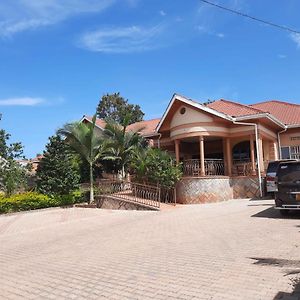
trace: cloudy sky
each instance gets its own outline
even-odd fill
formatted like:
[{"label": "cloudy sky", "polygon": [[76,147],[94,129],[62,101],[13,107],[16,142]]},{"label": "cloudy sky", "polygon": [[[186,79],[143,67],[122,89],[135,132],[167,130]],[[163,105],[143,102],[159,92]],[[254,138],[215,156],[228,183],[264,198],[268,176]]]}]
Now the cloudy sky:
[{"label": "cloudy sky", "polygon": [[[42,0],[1,0],[0,5],[0,110],[2,116],[0,126],[12,134],[12,140],[24,142],[27,157],[31,157],[43,150],[48,137],[67,121],[78,120],[84,114],[93,114],[99,99],[104,93],[119,92],[131,102],[140,104],[148,119],[160,117],[172,95],[176,92],[200,101],[222,98],[248,103],[270,99],[279,99],[300,103],[300,36],[240,17],[207,5],[198,0]],[[211,0],[217,3],[278,24],[300,30],[300,4],[298,0]]]}]

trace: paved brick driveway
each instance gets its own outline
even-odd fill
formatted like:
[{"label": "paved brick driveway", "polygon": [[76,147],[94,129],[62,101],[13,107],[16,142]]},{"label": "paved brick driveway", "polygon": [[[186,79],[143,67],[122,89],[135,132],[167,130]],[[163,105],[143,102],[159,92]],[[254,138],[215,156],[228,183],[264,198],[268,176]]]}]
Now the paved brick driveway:
[{"label": "paved brick driveway", "polygon": [[300,266],[300,216],[284,219],[270,206],[270,201],[235,200],[221,203],[180,207],[159,212],[127,211],[114,211],[78,208],[46,210],[0,217],[0,299],[7,299],[103,299],[227,299],[275,299],[279,292],[291,293],[293,289],[291,282]]}]

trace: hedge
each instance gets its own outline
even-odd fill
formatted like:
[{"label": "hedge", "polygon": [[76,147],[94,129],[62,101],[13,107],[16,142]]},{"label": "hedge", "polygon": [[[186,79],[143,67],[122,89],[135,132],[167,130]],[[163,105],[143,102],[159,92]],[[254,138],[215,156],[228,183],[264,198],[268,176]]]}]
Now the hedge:
[{"label": "hedge", "polygon": [[36,209],[52,207],[70,205],[81,201],[82,195],[80,191],[73,193],[69,195],[51,197],[46,195],[40,194],[36,192],[28,192],[11,196],[6,198],[0,195],[0,213],[5,213],[21,211],[32,210]]}]

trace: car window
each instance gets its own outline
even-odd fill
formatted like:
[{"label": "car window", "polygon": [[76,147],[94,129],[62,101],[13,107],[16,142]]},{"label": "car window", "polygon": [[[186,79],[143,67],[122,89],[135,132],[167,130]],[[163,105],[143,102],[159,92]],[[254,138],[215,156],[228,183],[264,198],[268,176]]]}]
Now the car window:
[{"label": "car window", "polygon": [[280,162],[270,162],[267,169],[267,173],[276,173],[279,163]]},{"label": "car window", "polygon": [[278,174],[278,181],[282,182],[286,182],[291,181],[300,180],[300,164],[280,164],[277,172]]}]

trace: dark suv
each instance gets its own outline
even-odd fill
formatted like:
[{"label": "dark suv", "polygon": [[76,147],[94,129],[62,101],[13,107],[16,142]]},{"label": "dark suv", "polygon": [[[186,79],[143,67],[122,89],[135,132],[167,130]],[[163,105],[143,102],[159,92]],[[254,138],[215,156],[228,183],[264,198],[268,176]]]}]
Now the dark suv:
[{"label": "dark suv", "polygon": [[295,160],[277,160],[275,161],[270,161],[268,165],[266,176],[266,185],[267,193],[272,193],[277,192],[277,185],[275,181],[275,179],[277,175],[277,170],[280,163],[282,162],[297,161]]},{"label": "dark suv", "polygon": [[284,162],[280,163],[277,172],[277,179],[276,179],[278,187],[278,191],[275,195],[275,200],[276,208],[279,209],[282,214],[285,215],[291,210],[300,210],[300,162],[298,161],[296,162]]}]

